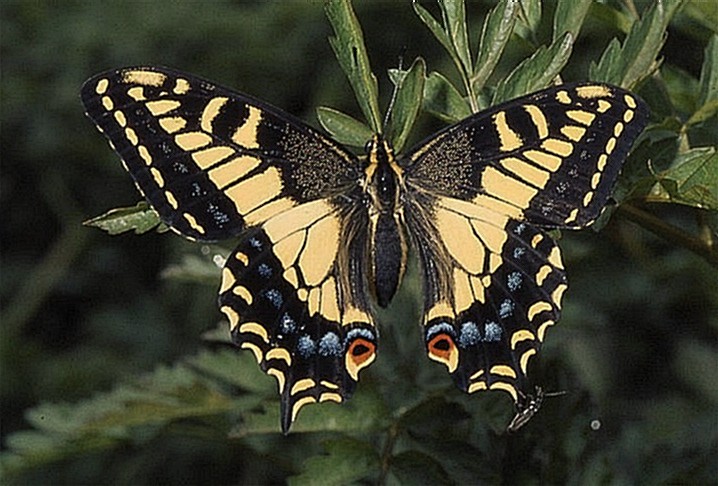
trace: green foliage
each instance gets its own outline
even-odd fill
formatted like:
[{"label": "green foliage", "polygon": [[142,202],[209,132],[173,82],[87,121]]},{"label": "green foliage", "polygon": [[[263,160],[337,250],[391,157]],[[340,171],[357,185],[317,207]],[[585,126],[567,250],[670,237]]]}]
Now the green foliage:
[{"label": "green foliage", "polygon": [[[718,283],[715,275],[718,201],[718,36],[689,37],[693,49],[705,49],[702,61],[690,71],[670,65],[683,55],[665,39],[670,22],[705,23],[701,2],[653,1],[644,12],[629,10],[633,3],[575,1],[501,0],[494,5],[444,0],[414,4],[405,30],[433,37],[446,54],[436,59],[428,43],[407,69],[392,69],[387,74],[397,93],[386,134],[399,151],[414,132],[426,129],[422,111],[444,122],[455,122],[486,106],[548,86],[584,57],[579,39],[606,47],[584,62],[581,77],[637,89],[653,109],[652,121],[628,161],[617,197],[622,204],[604,230],[609,237],[563,235],[571,285],[562,324],[550,333],[534,376],[567,395],[546,399],[543,409],[515,436],[503,432],[513,412],[506,397],[490,393],[467,397],[454,390],[444,370],[426,363],[415,326],[419,293],[411,268],[403,291],[383,317],[381,358],[363,377],[355,396],[346,405],[324,404],[303,409],[289,437],[279,436],[276,382],[259,370],[251,354],[230,349],[225,325],[206,334],[202,351],[166,338],[175,355],[156,353],[155,362],[175,362],[139,375],[125,363],[127,356],[83,354],[64,376],[51,368],[77,359],[15,333],[3,345],[3,394],[33,406],[25,414],[26,428],[5,436],[0,465],[7,483],[58,482],[158,482],[150,463],[164,464],[163,454],[183,436],[198,439],[189,452],[172,462],[178,483],[195,469],[216,472],[195,482],[291,482],[295,484],[398,483],[708,483],[716,478],[716,337],[718,333]],[[317,109],[319,123],[340,142],[357,148],[382,128],[378,78],[371,69],[362,30],[348,0],[329,1],[325,10],[334,33],[329,42],[354,92],[365,124],[347,106]],[[133,350],[155,347],[186,320],[215,324],[209,311],[219,278],[217,265],[185,247],[168,251],[170,264],[164,264],[165,292],[138,285],[146,301],[167,297],[169,317]],[[107,321],[92,313],[98,324],[83,332],[102,337],[96,347],[125,345],[141,328],[145,307],[124,294],[137,278],[116,282],[120,269],[148,266],[157,253],[132,260],[105,258],[98,252],[88,255],[83,266],[109,267],[99,280],[78,291],[92,298],[97,287],[107,287],[117,316]],[[268,44],[277,39],[250,15],[265,15],[282,29],[304,7],[295,5],[292,14],[276,19],[258,8],[237,13],[228,5],[201,30],[162,31],[173,16],[155,12],[144,25],[138,10],[127,35],[140,36],[144,29],[175,39],[192,34],[176,59],[191,57],[214,46],[206,31],[228,38],[248,30]],[[102,49],[93,47],[97,37],[88,37],[82,49],[81,77],[118,63],[154,62],[140,55],[142,42],[116,38]],[[130,231],[150,237],[159,220],[143,202],[135,207],[115,209],[85,223],[115,234]],[[229,42],[218,42],[216,63],[235,57],[252,77],[269,80],[266,69],[292,72],[291,41],[275,64],[275,57],[239,51]],[[79,370],[99,388],[112,389],[69,404],[57,395],[31,396],[26,383],[44,381],[59,390],[80,386],[70,377]],[[78,187],[95,188],[104,204],[104,175],[90,184],[86,176],[107,153],[72,144],[71,154],[86,161]],[[17,122],[24,104],[12,97],[2,130],[38,132],[47,119]],[[47,11],[17,4],[13,36],[24,39],[22,27],[34,26]],[[54,133],[37,139],[49,149],[36,165],[41,175],[63,138]],[[43,336],[59,304],[41,310],[29,334]],[[214,463],[197,468],[191,460],[204,450]],[[13,94],[25,99],[41,83],[36,80]],[[334,84],[310,80],[311,89],[330,93]],[[379,35],[365,26],[371,53]],[[86,24],[92,26],[97,13],[89,3]],[[12,261],[11,275],[22,275],[25,267]],[[188,329],[189,343],[197,342],[198,329]],[[10,372],[13,360],[32,365]],[[359,18],[372,17],[372,8],[362,7]],[[326,103],[321,94],[306,109]],[[15,145],[3,139],[3,156]],[[144,459],[130,459],[123,455],[128,449]],[[129,54],[112,51],[113,45],[127,47]],[[182,25],[189,18],[184,12],[173,25]],[[67,69],[62,65],[55,74],[58,81]],[[4,303],[11,287],[3,282]],[[80,110],[75,99],[67,112]],[[103,59],[88,68],[92,56]],[[165,45],[154,55],[161,61]],[[95,473],[82,468],[95,463]],[[391,36],[388,49],[398,48]],[[163,480],[172,472],[161,468]],[[111,475],[123,471],[124,481]],[[90,132],[86,144],[96,143]],[[64,326],[58,336],[72,332]]]},{"label": "green foliage", "polygon": [[165,232],[168,228],[161,223],[159,216],[144,200],[131,207],[113,209],[102,215],[87,220],[83,224],[101,229],[112,235],[120,234],[129,231],[134,231],[135,234],[143,234],[159,226],[158,230]]}]

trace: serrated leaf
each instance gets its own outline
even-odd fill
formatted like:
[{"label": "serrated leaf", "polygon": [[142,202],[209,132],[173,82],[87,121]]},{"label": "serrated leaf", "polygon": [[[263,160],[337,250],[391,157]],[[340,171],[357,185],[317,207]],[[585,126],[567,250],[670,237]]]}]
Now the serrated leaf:
[{"label": "serrated leaf", "polygon": [[351,85],[361,109],[374,132],[381,133],[382,126],[378,100],[378,86],[376,77],[371,70],[361,27],[354,13],[349,0],[331,0],[326,3],[325,9],[328,19],[332,26],[335,36],[329,38],[330,44]]},{"label": "serrated leaf", "polygon": [[392,143],[395,151],[400,152],[404,146],[418,114],[422,103],[422,98],[424,90],[425,70],[425,61],[421,58],[417,58],[407,71],[402,72],[400,78],[395,81],[399,83],[395,102],[391,113],[388,138]]},{"label": "serrated leaf", "polygon": [[699,99],[700,103],[705,103],[712,100],[718,99],[718,35],[713,34],[704,52],[704,61],[702,67],[700,79],[700,95]]},{"label": "serrated leaf", "polygon": [[671,168],[658,174],[658,181],[651,191],[650,200],[672,202],[709,210],[718,210],[718,154],[714,146],[693,149],[678,155],[675,162]]},{"label": "serrated leaf", "polygon": [[334,109],[326,107],[319,107],[316,112],[319,121],[323,128],[337,141],[345,145],[355,147],[364,147],[367,141],[371,140],[373,133],[371,129],[364,123],[344,113]]},{"label": "serrated leaf", "polygon": [[[216,351],[203,350],[187,360],[187,366],[219,381],[250,392],[276,399],[276,380],[262,372],[257,365],[253,354],[245,350],[224,348]],[[229,327],[225,322],[224,330],[229,334]]]},{"label": "serrated leaf", "polygon": [[83,225],[95,227],[102,229],[112,235],[120,234],[129,231],[133,231],[137,234],[143,234],[158,226],[158,231],[166,231],[167,227],[162,224],[158,214],[145,202],[140,202],[133,206],[113,209],[99,216],[95,217],[83,222]]},{"label": "serrated leaf", "polygon": [[[18,474],[33,468],[89,452],[119,446],[129,439],[148,440],[169,423],[180,419],[221,416],[228,413],[247,412],[257,406],[261,399],[255,395],[233,396],[223,393],[215,381],[198,374],[185,364],[180,363],[170,367],[160,366],[152,372],[134,379],[126,384],[118,386],[111,391],[74,404],[42,404],[31,409],[26,414],[26,419],[35,429],[10,435],[7,442],[9,448],[1,455],[5,473]],[[202,363],[206,356],[196,358],[196,363]]]},{"label": "serrated leaf", "polygon": [[549,48],[542,46],[530,57],[521,62],[498,86],[494,96],[492,105],[505,101],[539,90],[549,85],[567,63],[571,53],[574,39],[571,34],[567,33],[561,38],[553,42]]},{"label": "serrated leaf", "polygon": [[303,472],[299,475],[289,478],[289,484],[299,486],[322,485],[341,485],[353,483],[363,479],[372,478],[380,468],[380,462],[379,457],[372,445],[366,442],[351,438],[343,438],[334,440],[329,440],[324,443],[325,454],[308,458],[303,464]]},{"label": "serrated leaf", "polygon": [[463,68],[463,73],[471,73],[473,69],[471,65],[471,57],[469,45],[466,18],[465,5],[464,0],[439,0],[442,11],[445,29],[455,52],[460,61]]},{"label": "serrated leaf", "polygon": [[[386,427],[389,413],[386,409],[381,397],[365,386],[360,394],[356,394],[350,401],[340,404],[332,402],[313,404],[302,409],[292,427],[291,434],[322,432],[366,432],[380,430]],[[235,427],[229,435],[233,438],[239,438],[256,434],[280,433],[279,414],[279,403],[276,398],[266,401],[266,409],[249,413],[242,415],[242,423]]]},{"label": "serrated leaf", "polygon": [[439,73],[434,71],[429,74],[424,85],[423,106],[424,110],[443,120],[452,123],[471,115],[471,110],[469,105],[452,83]]},{"label": "serrated leaf", "polygon": [[474,91],[478,93],[484,86],[489,77],[493,72],[511,36],[517,17],[519,4],[518,0],[501,0],[494,9],[490,11],[485,20],[483,25],[475,68],[471,81]]},{"label": "serrated leaf", "polygon": [[571,33],[574,38],[577,38],[585,17],[592,3],[592,0],[559,0],[555,12],[553,22],[553,40],[558,39],[566,33]]}]

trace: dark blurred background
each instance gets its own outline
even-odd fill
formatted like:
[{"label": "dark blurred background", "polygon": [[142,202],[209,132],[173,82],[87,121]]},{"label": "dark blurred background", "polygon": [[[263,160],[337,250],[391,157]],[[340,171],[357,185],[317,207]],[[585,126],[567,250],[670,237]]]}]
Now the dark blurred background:
[{"label": "dark blurred background", "polygon": [[[129,65],[163,65],[187,71],[265,100],[316,125],[315,107],[325,104],[360,117],[356,102],[326,40],[331,31],[320,2],[140,1],[4,1],[0,6],[1,112],[0,241],[2,252],[0,294],[0,381],[3,448],[7,436],[28,427],[23,411],[44,402],[78,402],[163,363],[170,363],[202,348],[201,333],[216,327],[222,318],[215,305],[219,273],[203,281],[165,277],[164,270],[191,257],[209,262],[213,251],[168,233],[110,235],[81,223],[114,207],[133,205],[140,198],[116,156],[83,113],[78,91],[86,78],[102,70]],[[602,232],[564,233],[561,244],[570,281],[562,323],[550,332],[541,360],[540,373],[548,389],[569,389],[565,397],[549,399],[524,436],[512,439],[514,456],[500,458],[505,472],[491,482],[508,482],[521,477],[522,457],[533,457],[531,471],[557,482],[584,477],[560,470],[562,456],[605,472],[616,481],[716,483],[718,428],[718,280],[715,269],[688,250],[674,246],[617,216]],[[53,466],[26,481],[74,483],[167,483],[280,481],[295,470],[286,464],[254,476],[237,471],[253,461],[249,448],[236,442],[188,438],[174,437]],[[385,107],[390,91],[386,69],[397,66],[399,55],[425,57],[429,69],[452,73],[448,59],[406,2],[355,2]],[[672,23],[663,53],[665,70],[697,79],[712,22],[691,14],[690,5]],[[567,80],[586,79],[588,62],[597,59],[611,37],[623,35],[589,16],[564,75]],[[406,366],[433,367],[421,350],[415,281],[410,281],[384,321],[384,330],[396,321],[419,355]],[[690,230],[695,228],[695,212],[675,207],[657,210],[660,217]],[[493,2],[468,3],[472,39],[477,38],[483,16]],[[501,64],[504,73],[533,48],[514,42]],[[414,130],[414,142],[443,124],[424,115]],[[572,457],[576,442],[582,443],[584,458]]]}]

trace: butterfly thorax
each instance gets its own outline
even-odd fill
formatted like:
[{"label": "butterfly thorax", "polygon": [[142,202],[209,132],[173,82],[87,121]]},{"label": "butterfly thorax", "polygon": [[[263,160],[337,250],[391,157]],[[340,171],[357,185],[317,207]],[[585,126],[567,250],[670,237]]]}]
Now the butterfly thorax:
[{"label": "butterfly thorax", "polygon": [[401,281],[406,263],[407,253],[406,236],[402,206],[403,172],[395,160],[391,146],[377,134],[368,145],[367,164],[365,171],[364,187],[369,197],[370,236],[369,240],[370,266],[370,281],[379,306],[386,307],[395,293]]}]

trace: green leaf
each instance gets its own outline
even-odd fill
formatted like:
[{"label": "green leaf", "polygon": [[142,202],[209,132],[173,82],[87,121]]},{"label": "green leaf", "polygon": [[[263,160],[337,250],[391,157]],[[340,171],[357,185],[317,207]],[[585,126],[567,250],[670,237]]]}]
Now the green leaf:
[{"label": "green leaf", "polygon": [[388,137],[397,153],[401,151],[405,144],[420,109],[424,90],[425,72],[425,61],[421,58],[417,58],[412,64],[408,71],[395,71],[397,87],[397,95],[390,118],[389,133]]},{"label": "green leaf", "polygon": [[424,110],[443,120],[452,123],[471,115],[471,110],[468,103],[461,95],[457,89],[444,76],[439,73],[434,71],[429,74],[424,85],[423,106]]},{"label": "green leaf", "polygon": [[83,222],[84,225],[100,228],[112,235],[120,234],[132,230],[137,234],[143,234],[157,227],[160,232],[166,231],[167,227],[162,224],[158,214],[145,202],[140,202],[133,206],[113,209],[101,215]]},{"label": "green leaf", "polygon": [[660,2],[655,2],[644,15],[642,19],[634,23],[622,46],[617,47],[615,39],[610,42],[597,65],[592,64],[589,70],[591,79],[618,85],[630,89],[637,85],[656,70],[660,64],[657,58],[665,40],[665,33],[668,23],[683,0],[664,0]]},{"label": "green leaf", "polygon": [[473,70],[471,64],[471,54],[469,48],[465,7],[464,0],[439,0],[442,11],[445,29],[452,44],[455,52],[460,61],[463,68],[463,73],[471,73]]},{"label": "green leaf", "polygon": [[311,457],[304,462],[302,473],[289,479],[289,484],[298,486],[317,485],[342,485],[373,477],[380,468],[380,461],[377,453],[372,445],[366,442],[351,438],[341,438],[333,440],[328,440],[323,444],[327,454]]},{"label": "green leaf", "polygon": [[322,127],[338,142],[348,146],[363,148],[368,140],[372,138],[373,134],[372,130],[364,123],[344,113],[334,109],[326,107],[319,107],[317,110],[317,116]]},{"label": "green leaf", "polygon": [[381,133],[382,126],[378,100],[378,86],[376,77],[371,70],[361,27],[353,11],[349,0],[329,0],[325,7],[327,16],[336,35],[329,38],[330,44],[353,89],[358,102],[374,133]]},{"label": "green leaf", "polygon": [[161,366],[152,372],[134,379],[129,383],[75,404],[43,404],[29,410],[25,417],[34,429],[10,435],[7,440],[8,450],[2,454],[3,472],[16,474],[47,464],[90,452],[119,446],[129,440],[145,441],[155,436],[169,423],[177,420],[216,417],[231,413],[246,412],[257,407],[262,398],[252,395],[234,396],[223,391],[216,381],[195,372],[191,366],[216,370],[217,363],[211,353],[203,353],[192,360],[192,366],[180,363],[171,367]]},{"label": "green leaf", "polygon": [[516,21],[519,4],[517,0],[501,0],[494,9],[490,11],[485,20],[483,25],[475,68],[471,81],[476,94],[481,91],[489,77],[493,72],[512,34]]},{"label": "green leaf", "polygon": [[556,9],[554,16],[553,31],[553,40],[560,38],[566,33],[571,33],[574,38],[577,38],[585,17],[592,3],[592,0],[559,0]]},{"label": "green leaf", "polygon": [[617,80],[620,80],[623,72],[622,51],[621,45],[618,39],[613,38],[609,43],[599,59],[598,63],[591,61],[589,68],[589,79],[596,81],[602,81],[616,84]]},{"label": "green leaf", "polygon": [[524,60],[499,84],[493,98],[493,104],[497,104],[541,89],[549,85],[560,72],[570,58],[574,37],[568,32],[561,38],[554,41],[548,49],[544,46],[540,47],[531,57]]},{"label": "green leaf", "polygon": [[461,66],[461,59],[459,58],[449,37],[439,22],[423,7],[419,4],[417,0],[413,0],[412,3],[413,9],[420,19],[445,49],[459,69]]},{"label": "green leaf", "polygon": [[[355,394],[350,401],[341,404],[330,402],[309,405],[302,408],[291,430],[291,434],[323,432],[358,432],[365,433],[385,429],[389,414],[381,397],[365,385],[360,393]],[[242,414],[242,422],[229,433],[232,438],[240,438],[251,435],[273,433],[279,433],[279,401],[275,398],[266,402],[266,409]]]},{"label": "green leaf", "polygon": [[718,35],[714,34],[711,38],[704,52],[704,60],[702,66],[700,78],[700,91],[699,102],[702,104],[718,99]]},{"label": "green leaf", "polygon": [[[187,359],[187,366],[196,371],[217,381],[249,392],[276,399],[276,380],[272,377],[267,375],[257,366],[255,358],[251,352],[234,348],[223,348],[215,351],[201,350],[198,354]],[[229,325],[225,322],[223,326],[225,331],[229,336]],[[278,427],[276,422],[274,428]]]},{"label": "green leaf", "polygon": [[522,37],[532,43],[535,38],[542,15],[542,7],[541,0],[519,0],[520,7],[519,14],[520,27],[521,27],[517,33]]},{"label": "green leaf", "polygon": [[715,147],[694,148],[678,155],[672,167],[667,170],[657,174],[658,181],[652,190],[649,196],[652,201],[659,201],[672,202],[709,210],[718,210],[718,154]]}]

